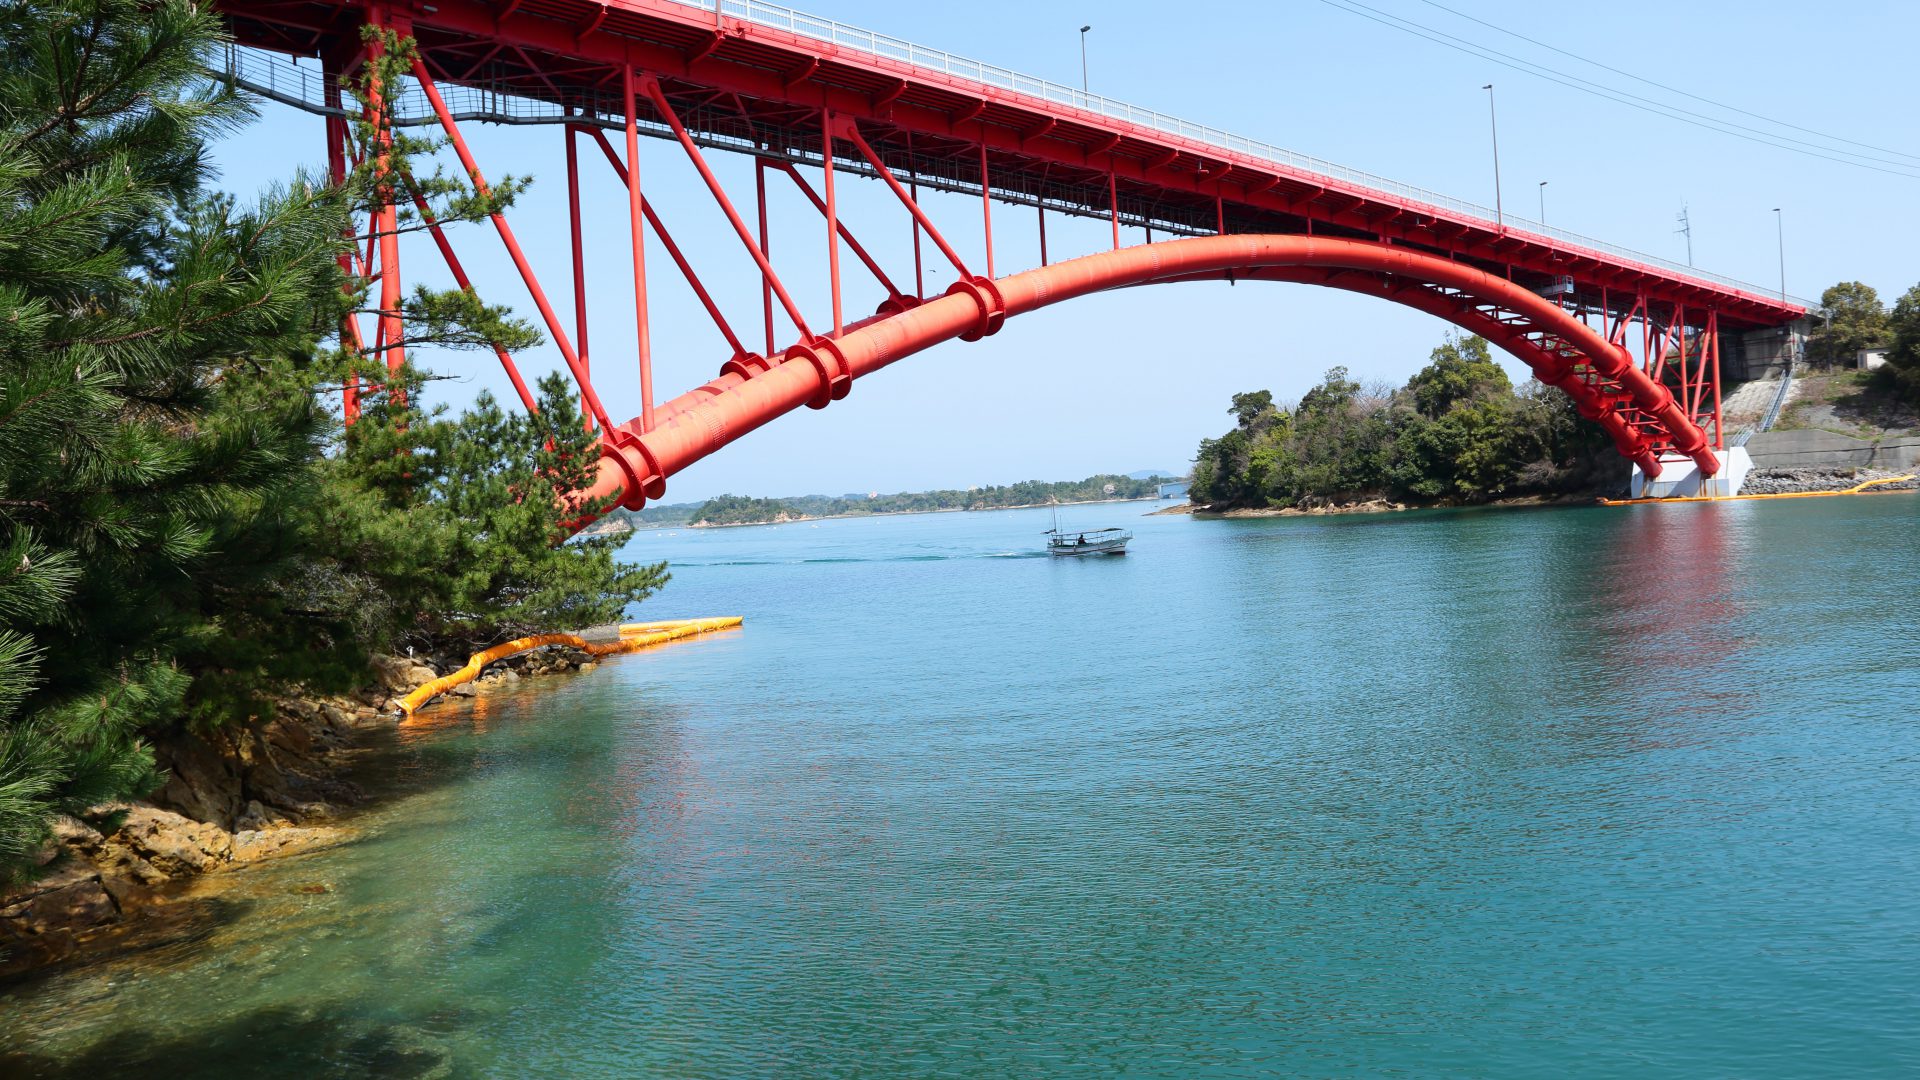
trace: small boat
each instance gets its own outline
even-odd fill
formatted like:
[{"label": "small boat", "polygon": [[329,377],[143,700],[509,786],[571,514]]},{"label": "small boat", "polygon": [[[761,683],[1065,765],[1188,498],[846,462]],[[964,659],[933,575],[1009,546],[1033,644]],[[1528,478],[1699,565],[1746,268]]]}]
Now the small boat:
[{"label": "small boat", "polygon": [[1047,550],[1053,556],[1124,555],[1127,543],[1133,538],[1131,532],[1116,528],[1111,528],[1081,532],[1063,531],[1056,527],[1044,534],[1048,537]]}]

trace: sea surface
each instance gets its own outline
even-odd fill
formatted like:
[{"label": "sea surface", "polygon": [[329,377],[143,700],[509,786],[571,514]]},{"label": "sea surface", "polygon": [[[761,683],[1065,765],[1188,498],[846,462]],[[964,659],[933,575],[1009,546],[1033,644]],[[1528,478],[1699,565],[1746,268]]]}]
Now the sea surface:
[{"label": "sea surface", "polygon": [[1127,557],[1061,561],[1039,555],[1047,511],[956,513],[635,534],[630,556],[672,562],[673,580],[646,616],[745,615],[745,627],[423,713],[382,751],[367,781],[389,791],[349,846],[230,874],[215,917],[185,941],[0,990],[0,1073],[10,1077],[616,1077],[1915,1076],[1920,1056],[1920,497],[1887,496],[1740,503],[1245,520],[1141,516],[1153,503],[1069,507],[1063,524],[1136,530]]}]

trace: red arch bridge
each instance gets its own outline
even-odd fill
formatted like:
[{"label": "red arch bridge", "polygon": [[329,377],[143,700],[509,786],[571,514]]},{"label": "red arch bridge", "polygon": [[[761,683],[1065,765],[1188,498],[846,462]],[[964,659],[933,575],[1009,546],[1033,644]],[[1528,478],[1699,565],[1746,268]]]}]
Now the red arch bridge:
[{"label": "red arch bridge", "polygon": [[[602,435],[597,495],[616,493],[629,509],[661,496],[669,476],[785,412],[840,401],[860,377],[940,342],[994,335],[1012,317],[1104,289],[1203,279],[1291,281],[1365,293],[1432,313],[1511,352],[1603,428],[1643,477],[1707,479],[1724,473],[1728,434],[1721,423],[1720,372],[1730,361],[1772,363],[1794,346],[1802,301],[1100,97],[754,0],[431,0],[218,0],[240,45],[225,56],[226,76],[250,90],[326,117],[329,162],[336,178],[391,136],[381,124],[358,145],[342,87],[381,45],[363,29],[382,26],[417,42],[410,78],[371,91],[389,97],[392,124],[437,124],[477,185],[487,174],[461,134],[463,122],[552,123],[564,138],[573,257],[571,330],[500,213],[492,221]],[[631,238],[640,401],[635,417],[611,414],[594,388],[587,355],[580,150],[605,158],[627,190],[618,215]],[[717,304],[643,191],[640,138],[663,140],[696,169],[762,280],[762,308],[744,320]],[[712,381],[656,404],[650,352],[646,261],[661,251],[685,277],[715,326],[720,373]],[[768,182],[795,184],[822,219],[824,239],[805,264],[830,279],[831,311],[802,312],[768,254]],[[374,209],[366,246],[342,264],[380,287],[373,334],[351,322],[342,333],[399,365],[401,280],[393,205]],[[862,188],[901,203],[911,234],[896,239],[894,276],[840,217],[836,174],[881,180]],[[921,207],[926,190],[978,196],[983,260],[968,265]],[[1045,247],[1049,214],[1110,221],[1113,249],[1055,262]],[[994,226],[1037,229],[1040,266],[1003,274],[994,262]],[[724,187],[707,161],[715,153],[751,155],[755,180],[752,203]],[[460,285],[468,278],[439,227],[431,235]],[[534,404],[509,354],[495,350],[523,403]],[[1146,243],[1121,246],[1122,226],[1144,229]],[[351,386],[344,405],[350,422],[358,406]]]}]

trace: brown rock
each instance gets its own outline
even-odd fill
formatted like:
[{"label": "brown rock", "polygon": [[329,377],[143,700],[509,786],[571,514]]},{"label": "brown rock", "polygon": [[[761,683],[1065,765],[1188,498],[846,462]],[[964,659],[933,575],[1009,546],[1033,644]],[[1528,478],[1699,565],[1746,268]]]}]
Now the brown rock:
[{"label": "brown rock", "polygon": [[109,852],[121,848],[144,860],[160,873],[175,877],[206,872],[224,865],[232,859],[232,836],[219,826],[192,820],[174,812],[144,805],[136,805],[128,809],[125,820],[103,845]]},{"label": "brown rock", "polygon": [[315,741],[312,729],[305,723],[277,719],[268,724],[262,732],[264,739],[272,748],[298,758],[312,758],[316,752]]},{"label": "brown rock", "polygon": [[378,684],[390,693],[404,694],[421,685],[438,677],[433,668],[408,658],[376,656],[372,660]]},{"label": "brown rock", "polygon": [[118,921],[120,910],[102,883],[99,873],[85,863],[74,863],[42,878],[7,899],[0,909],[0,921],[12,935],[38,935],[52,931],[86,928]]},{"label": "brown rock", "polygon": [[85,854],[98,852],[104,839],[100,832],[81,820],[65,815],[55,818],[52,828],[54,839],[63,847]]},{"label": "brown rock", "polygon": [[269,829],[236,833],[233,837],[233,857],[235,862],[246,862],[330,846],[344,841],[349,835],[344,829],[325,827],[281,827]]},{"label": "brown rock", "polygon": [[244,805],[240,765],[231,759],[236,748],[230,742],[219,748],[198,736],[183,735],[158,742],[155,749],[158,762],[168,773],[168,782],[150,801],[198,820],[226,826],[231,824]]}]

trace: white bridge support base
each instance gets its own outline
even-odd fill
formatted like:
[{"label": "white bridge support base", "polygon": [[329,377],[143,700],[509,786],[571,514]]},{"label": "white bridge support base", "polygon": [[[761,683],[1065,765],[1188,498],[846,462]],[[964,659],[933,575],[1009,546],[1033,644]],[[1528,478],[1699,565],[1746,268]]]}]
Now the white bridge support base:
[{"label": "white bridge support base", "polygon": [[1695,462],[1686,457],[1663,456],[1660,463],[1662,470],[1658,478],[1649,482],[1637,464],[1632,470],[1630,494],[1632,498],[1703,497],[1721,497],[1739,494],[1753,463],[1745,447],[1731,447],[1719,452],[1723,463],[1717,475],[1710,478],[1702,477]]}]

